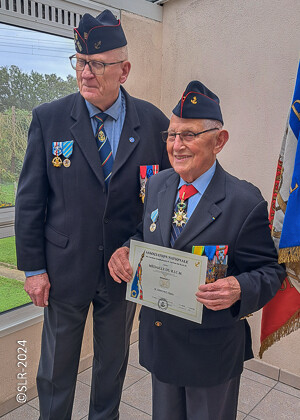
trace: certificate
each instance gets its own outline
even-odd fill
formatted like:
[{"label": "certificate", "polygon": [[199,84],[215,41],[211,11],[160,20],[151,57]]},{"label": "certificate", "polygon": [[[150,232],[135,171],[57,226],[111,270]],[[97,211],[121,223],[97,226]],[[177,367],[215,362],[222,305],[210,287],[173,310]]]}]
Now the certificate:
[{"label": "certificate", "polygon": [[126,299],[130,301],[192,321],[202,323],[202,315],[203,305],[196,300],[195,294],[200,284],[205,284],[207,264],[207,257],[176,250],[139,241],[131,240],[130,247],[129,261],[133,269],[133,279],[127,284]]}]

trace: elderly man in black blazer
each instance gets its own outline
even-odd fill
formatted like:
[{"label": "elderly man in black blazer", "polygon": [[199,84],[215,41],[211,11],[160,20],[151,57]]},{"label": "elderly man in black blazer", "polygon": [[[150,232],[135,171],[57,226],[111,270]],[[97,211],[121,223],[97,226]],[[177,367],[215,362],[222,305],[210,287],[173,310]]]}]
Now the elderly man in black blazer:
[{"label": "elderly man in black blazer", "polygon": [[137,224],[141,221],[143,210],[142,196],[146,179],[153,173],[170,166],[160,133],[168,127],[168,120],[161,111],[149,103],[132,97],[121,87],[128,77],[130,66],[127,55],[127,42],[120,23],[107,9],[95,18],[88,14],[84,15],[74,33],[76,54],[69,59],[76,72],[79,92],[35,109],[29,133],[28,146],[19,183],[16,205],[16,243],[19,269],[26,271],[25,289],[35,304],[45,308],[45,313],[41,357],[37,378],[41,419],[70,420],[71,416],[83,331],[90,304],[93,303],[94,341],[94,354],[89,419],[114,420],[119,418],[118,410],[128,357],[129,341],[135,305],[125,301],[125,285],[118,285],[110,278],[107,266],[111,254],[135,233]]},{"label": "elderly man in black blazer", "polygon": [[[172,168],[154,176],[147,184],[143,222],[134,239],[192,253],[193,246],[199,246],[207,252],[213,250],[219,259],[228,266],[226,275],[209,278],[210,282],[195,289],[195,299],[204,304],[202,325],[153,309],[142,307],[140,318],[140,363],[152,373],[153,393],[153,420],[232,420],[236,418],[240,377],[244,361],[252,357],[250,328],[245,317],[263,306],[274,296],[285,276],[285,269],[277,263],[277,255],[271,237],[268,225],[267,204],[256,187],[227,173],[215,159],[228,140],[228,132],[222,128],[223,122],[218,97],[198,81],[193,81],[188,86],[172,115],[168,131],[163,134]],[[114,253],[108,264],[115,282],[130,281],[132,271],[128,261],[128,247],[124,246]],[[208,261],[214,261],[211,254]]]}]

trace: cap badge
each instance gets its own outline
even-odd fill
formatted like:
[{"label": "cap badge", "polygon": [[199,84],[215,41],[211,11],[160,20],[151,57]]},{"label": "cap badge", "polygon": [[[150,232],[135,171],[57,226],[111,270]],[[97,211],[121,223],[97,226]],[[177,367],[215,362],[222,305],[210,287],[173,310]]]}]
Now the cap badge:
[{"label": "cap badge", "polygon": [[95,43],[94,46],[95,49],[100,49],[101,45],[101,43],[103,42],[99,41]]},{"label": "cap badge", "polygon": [[82,51],[83,48],[82,47],[78,39],[75,43],[77,47],[79,50],[80,51]]},{"label": "cap badge", "polygon": [[195,95],[191,100],[192,105],[193,104],[197,104],[197,99]]}]

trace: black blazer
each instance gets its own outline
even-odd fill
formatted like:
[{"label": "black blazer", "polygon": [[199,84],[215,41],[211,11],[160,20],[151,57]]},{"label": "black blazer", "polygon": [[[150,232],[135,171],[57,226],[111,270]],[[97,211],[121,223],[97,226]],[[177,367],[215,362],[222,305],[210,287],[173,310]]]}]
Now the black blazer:
[{"label": "black blazer", "polygon": [[[161,170],[170,167],[164,144],[161,139],[160,131],[168,129],[168,120],[162,112],[150,103],[132,97],[122,88],[126,100],[126,116],[114,164],[108,193],[106,193],[103,174],[86,104],[79,92],[48,104],[44,104],[33,110],[33,117],[29,132],[28,145],[23,167],[20,177],[16,202],[16,239],[18,266],[20,270],[30,271],[46,268],[51,282],[50,297],[78,305],[91,301],[100,279],[105,275],[108,292],[112,300],[120,300],[124,298],[126,285],[119,285],[112,280],[108,273],[107,264],[112,253],[135,232],[137,224],[141,221],[143,208],[139,193],[139,165],[159,164]],[[69,168],[53,166],[52,142],[74,140],[73,154],[70,156],[71,164]],[[128,141],[133,136],[134,141]]]},{"label": "black blazer", "polygon": [[[191,252],[193,245],[213,245],[224,244],[229,246],[228,255],[228,276],[234,275],[241,285],[241,300],[226,310],[214,311],[203,308],[203,324],[199,324],[144,307],[141,311],[140,320],[140,363],[156,375],[158,379],[164,382],[189,386],[209,386],[220,384],[241,373],[244,359],[252,357],[250,329],[247,321],[240,318],[261,308],[274,296],[285,276],[285,269],[277,263],[277,254],[270,233],[268,224],[267,205],[257,188],[247,182],[238,179],[225,172],[217,162],[216,172],[195,210],[174,245],[175,249]],[[180,177],[172,168],[158,174],[148,181],[142,229],[134,238],[150,243],[169,247],[171,223],[175,198]],[[152,233],[149,228],[152,222],[150,215],[154,209],[158,209],[157,229]],[[157,326],[156,321],[160,321],[161,326]]]}]

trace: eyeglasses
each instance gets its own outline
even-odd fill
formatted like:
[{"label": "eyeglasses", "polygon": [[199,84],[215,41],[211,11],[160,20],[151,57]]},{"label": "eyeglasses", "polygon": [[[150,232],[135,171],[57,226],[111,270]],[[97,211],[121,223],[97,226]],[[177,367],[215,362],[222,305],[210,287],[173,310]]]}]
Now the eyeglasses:
[{"label": "eyeglasses", "polygon": [[189,143],[195,140],[195,138],[201,134],[215,130],[219,130],[219,128],[212,128],[196,133],[189,131],[178,132],[178,133],[170,131],[163,131],[161,132],[162,138],[163,141],[172,143],[175,142],[176,137],[178,134],[182,142]]},{"label": "eyeglasses", "polygon": [[80,58],[77,58],[76,55],[73,55],[69,57],[72,68],[77,71],[83,71],[86,65],[88,65],[91,72],[95,75],[103,75],[105,70],[105,67],[124,62],[124,60],[116,62],[110,63],[105,63],[100,61],[92,60],[88,61]]}]

